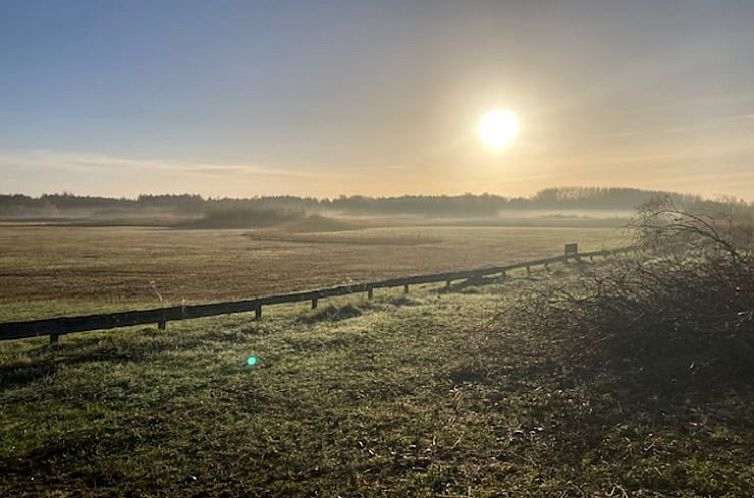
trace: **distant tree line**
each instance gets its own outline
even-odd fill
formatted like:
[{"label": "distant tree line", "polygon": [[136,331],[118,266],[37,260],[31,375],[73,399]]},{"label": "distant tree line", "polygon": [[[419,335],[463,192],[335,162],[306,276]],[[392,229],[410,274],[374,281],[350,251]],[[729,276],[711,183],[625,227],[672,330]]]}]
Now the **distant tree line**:
[{"label": "distant tree line", "polygon": [[629,211],[662,194],[680,205],[709,203],[698,196],[628,188],[567,187],[545,189],[528,198],[511,198],[492,194],[447,196],[408,195],[395,197],[342,196],[335,198],[324,198],[285,196],[269,196],[240,199],[226,198],[207,198],[194,194],[139,195],[136,199],[79,196],[68,193],[46,194],[39,197],[32,197],[20,194],[0,195],[0,215],[12,215],[27,216],[51,214],[63,215],[84,212],[91,214],[137,210],[164,211],[188,215],[204,215],[218,211],[237,210],[286,210],[290,212],[313,212],[334,211],[346,214],[378,214],[395,215],[402,214],[436,216],[492,216],[504,210],[584,210]]}]

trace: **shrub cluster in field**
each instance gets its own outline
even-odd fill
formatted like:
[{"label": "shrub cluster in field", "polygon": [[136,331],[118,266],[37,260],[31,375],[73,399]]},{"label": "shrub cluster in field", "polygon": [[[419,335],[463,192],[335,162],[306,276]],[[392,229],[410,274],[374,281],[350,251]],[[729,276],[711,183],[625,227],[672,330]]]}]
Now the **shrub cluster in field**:
[{"label": "shrub cluster in field", "polygon": [[192,225],[201,228],[241,228],[274,226],[282,223],[300,220],[305,218],[306,214],[303,209],[283,208],[265,208],[243,207],[233,207],[233,208],[209,210],[201,220],[192,222]]},{"label": "shrub cluster in field", "polygon": [[553,287],[541,287],[526,295],[519,306],[518,317],[544,333],[563,337],[566,351],[578,364],[620,369],[667,380],[703,373],[706,378],[746,380],[754,371],[751,352],[754,348],[754,259],[751,252],[752,244],[751,212],[749,208],[732,204],[727,215],[684,212],[666,200],[658,200],[645,206],[633,224],[638,252]]}]

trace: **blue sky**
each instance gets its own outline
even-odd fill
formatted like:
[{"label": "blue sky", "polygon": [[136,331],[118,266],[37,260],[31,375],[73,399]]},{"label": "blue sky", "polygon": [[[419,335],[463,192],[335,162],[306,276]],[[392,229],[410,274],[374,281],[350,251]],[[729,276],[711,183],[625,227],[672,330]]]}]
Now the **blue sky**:
[{"label": "blue sky", "polygon": [[[0,1],[0,192],[42,193],[66,190],[78,193],[132,196],[142,192],[180,192],[240,196],[287,193],[307,195],[493,192],[508,195],[525,195],[547,186],[570,185],[633,186],[754,197],[754,1],[413,1],[67,1]],[[475,139],[474,126],[481,113],[496,106],[518,113],[522,128],[517,141],[502,153],[490,153]]]}]

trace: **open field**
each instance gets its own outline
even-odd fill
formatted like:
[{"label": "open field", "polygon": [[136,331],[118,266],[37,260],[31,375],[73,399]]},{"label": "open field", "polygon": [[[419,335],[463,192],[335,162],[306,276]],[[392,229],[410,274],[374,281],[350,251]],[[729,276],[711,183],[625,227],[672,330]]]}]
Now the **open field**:
[{"label": "open field", "polygon": [[564,243],[578,241],[586,251],[621,242],[619,230],[606,228],[442,227],[397,227],[309,233],[268,230],[183,230],[159,228],[122,227],[16,226],[0,227],[0,319],[6,321],[165,305],[246,298],[277,292],[300,290],[335,284],[419,273],[464,269],[560,254]]},{"label": "open field", "polygon": [[[379,292],[372,303],[359,297],[335,298],[315,312],[294,306],[273,307],[264,321],[254,322],[246,315],[173,324],[164,332],[151,327],[103,333],[74,334],[53,348],[43,338],[0,344],[0,469],[0,496],[185,496],[234,497],[289,496],[407,496],[482,497],[499,496],[596,497],[641,496],[728,497],[749,496],[754,482],[754,404],[751,392],[718,385],[709,377],[659,387],[613,371],[589,371],[569,360],[562,343],[539,331],[493,319],[529,288],[548,286],[583,270],[571,264],[527,278],[522,274],[481,285],[459,283],[447,291],[435,286],[414,289],[408,296],[392,291]],[[246,366],[247,356],[256,355],[257,365]]]}]

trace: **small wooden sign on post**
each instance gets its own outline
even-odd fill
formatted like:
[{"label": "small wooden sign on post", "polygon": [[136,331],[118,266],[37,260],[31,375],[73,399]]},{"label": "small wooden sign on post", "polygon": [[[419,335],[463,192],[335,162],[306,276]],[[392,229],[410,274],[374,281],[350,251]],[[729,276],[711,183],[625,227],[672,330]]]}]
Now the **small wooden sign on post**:
[{"label": "small wooden sign on post", "polygon": [[576,243],[568,243],[566,244],[565,245],[565,251],[564,253],[565,259],[566,264],[571,256],[572,257],[576,259],[578,258],[578,244]]}]

